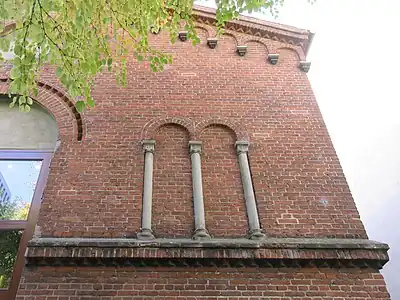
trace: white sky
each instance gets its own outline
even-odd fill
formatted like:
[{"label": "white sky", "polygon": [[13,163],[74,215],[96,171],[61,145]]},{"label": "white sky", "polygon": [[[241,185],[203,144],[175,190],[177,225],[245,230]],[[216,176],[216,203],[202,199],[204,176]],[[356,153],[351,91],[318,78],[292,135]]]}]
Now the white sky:
[{"label": "white sky", "polygon": [[[391,261],[385,266],[383,271],[392,299],[400,299],[400,276],[396,271],[400,271],[400,100],[399,94],[400,84],[400,58],[399,40],[400,32],[400,2],[393,0],[319,0],[313,5],[308,4],[306,0],[286,0],[277,22],[311,30],[316,33],[308,58],[312,63],[309,77],[329,131],[363,221],[371,239],[388,243],[392,248],[389,252]],[[274,20],[264,15],[252,15],[259,18]]]},{"label": "white sky", "polygon": [[329,131],[363,221],[371,239],[388,243],[392,248],[389,253],[391,261],[386,265],[383,271],[392,299],[400,299],[400,275],[395,271],[400,271],[400,114],[400,77],[398,73],[400,69],[399,51],[400,19],[398,15],[400,2],[393,0],[381,0],[377,1],[367,0],[319,0],[312,6],[307,4],[305,0],[287,0],[277,21],[281,23],[309,29],[316,33],[308,58],[312,62],[309,77]]}]

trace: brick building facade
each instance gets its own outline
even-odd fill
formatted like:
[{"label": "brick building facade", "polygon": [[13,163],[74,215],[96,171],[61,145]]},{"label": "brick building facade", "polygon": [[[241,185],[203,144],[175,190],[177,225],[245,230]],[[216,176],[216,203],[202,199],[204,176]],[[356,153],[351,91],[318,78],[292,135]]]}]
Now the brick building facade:
[{"label": "brick building facade", "polygon": [[[152,73],[147,64],[130,61],[127,88],[118,87],[111,73],[103,73],[98,78],[93,92],[97,107],[80,115],[73,107],[72,101],[58,85],[51,68],[40,78],[40,92],[36,100],[54,116],[59,132],[59,143],[52,159],[33,238],[26,251],[26,262],[16,299],[42,300],[202,299],[389,299],[384,280],[379,270],[388,260],[386,245],[368,239],[306,75],[309,65],[305,60],[311,37],[308,31],[247,18],[231,22],[223,36],[216,40],[213,11],[199,7],[195,13],[201,43],[195,47],[185,40],[184,31],[176,44],[170,45],[168,33],[151,34],[151,43],[174,55],[174,62],[161,73]],[[5,92],[8,86],[7,71],[3,71],[0,88]]]}]

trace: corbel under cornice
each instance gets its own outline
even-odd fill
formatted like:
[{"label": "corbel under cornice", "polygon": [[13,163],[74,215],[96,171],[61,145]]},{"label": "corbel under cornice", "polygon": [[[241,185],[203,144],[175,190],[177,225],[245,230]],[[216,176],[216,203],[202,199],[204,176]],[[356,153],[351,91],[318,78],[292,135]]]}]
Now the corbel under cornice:
[{"label": "corbel under cornice", "polygon": [[303,72],[307,73],[309,71],[311,64],[311,62],[305,61],[300,61],[299,66],[299,67]]}]

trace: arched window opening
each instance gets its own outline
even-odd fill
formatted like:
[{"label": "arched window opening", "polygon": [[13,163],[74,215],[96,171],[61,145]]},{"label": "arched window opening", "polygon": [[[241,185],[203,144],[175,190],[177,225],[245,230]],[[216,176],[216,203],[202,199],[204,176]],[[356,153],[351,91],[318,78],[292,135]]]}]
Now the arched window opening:
[{"label": "arched window opening", "polygon": [[47,178],[50,161],[58,139],[58,130],[57,125],[53,117],[47,110],[37,103],[33,104],[29,113],[19,112],[17,107],[9,108],[10,98],[1,96],[0,101],[0,299],[14,299],[17,290],[24,265],[24,255],[28,241],[32,238],[40,207],[40,203]]}]

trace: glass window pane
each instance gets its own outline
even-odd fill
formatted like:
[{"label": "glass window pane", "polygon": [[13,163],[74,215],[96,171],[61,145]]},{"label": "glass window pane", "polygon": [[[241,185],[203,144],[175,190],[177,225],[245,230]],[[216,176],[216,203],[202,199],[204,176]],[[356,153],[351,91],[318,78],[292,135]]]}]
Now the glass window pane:
[{"label": "glass window pane", "polygon": [[19,245],[22,235],[23,231],[0,231],[0,288],[8,288],[9,286],[16,259],[18,253],[18,249]]},{"label": "glass window pane", "polygon": [[33,197],[33,194],[35,189],[42,163],[42,161],[26,160],[0,160],[0,220],[26,220]]}]

